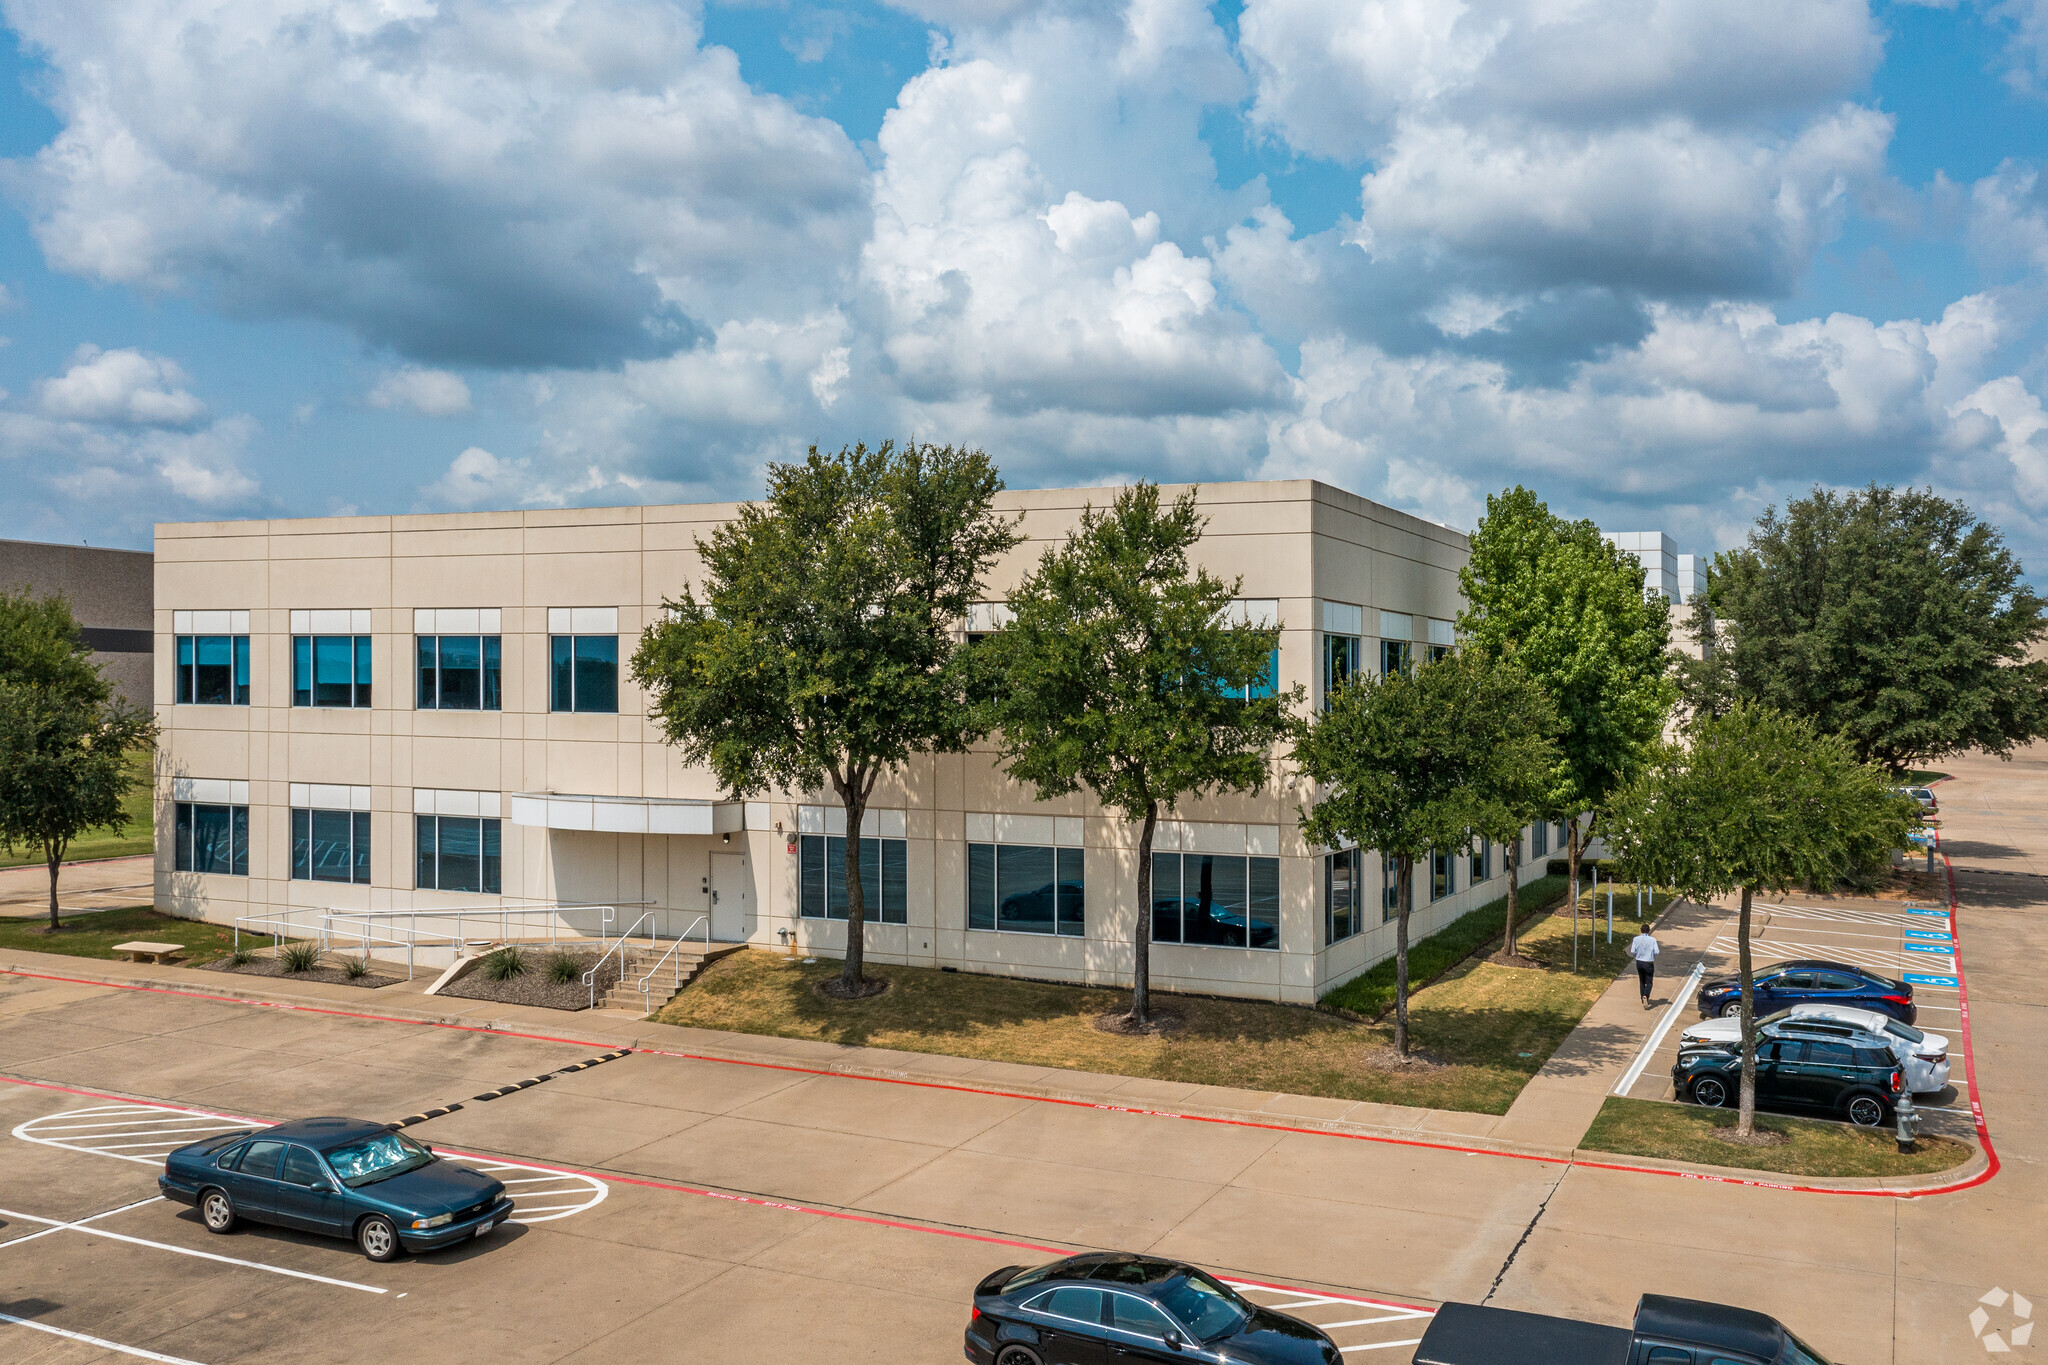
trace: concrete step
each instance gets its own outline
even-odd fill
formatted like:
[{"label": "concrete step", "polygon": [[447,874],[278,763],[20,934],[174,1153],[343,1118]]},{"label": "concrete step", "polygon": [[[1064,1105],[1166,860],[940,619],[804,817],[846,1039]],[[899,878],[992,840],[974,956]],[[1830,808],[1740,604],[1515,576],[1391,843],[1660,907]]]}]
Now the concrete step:
[{"label": "concrete step", "polygon": [[[745,944],[713,944],[707,946],[695,945],[678,950],[672,960],[662,961],[667,949],[629,949],[624,956],[625,971],[621,980],[598,998],[597,1008],[632,1012],[637,1015],[658,1010],[668,1003],[680,990],[692,982],[706,964],[740,950]],[[661,973],[649,983],[649,992],[643,997],[638,982],[659,964]]]}]

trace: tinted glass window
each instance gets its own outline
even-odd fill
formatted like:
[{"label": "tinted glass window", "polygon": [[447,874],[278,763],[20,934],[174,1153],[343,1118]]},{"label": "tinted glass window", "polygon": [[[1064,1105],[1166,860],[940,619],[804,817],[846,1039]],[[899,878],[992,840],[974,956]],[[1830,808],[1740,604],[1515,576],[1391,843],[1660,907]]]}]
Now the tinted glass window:
[{"label": "tinted glass window", "polygon": [[1759,984],[1782,990],[1793,989],[1812,989],[1813,979],[1811,972],[1784,972],[1773,978],[1764,978]]},{"label": "tinted glass window", "polygon": [[1104,1264],[1094,1271],[1090,1278],[1114,1283],[1131,1284],[1147,1284],[1165,1274],[1170,1267],[1162,1263],[1138,1260],[1110,1262]]},{"label": "tinted glass window", "polygon": [[215,1163],[220,1169],[229,1170],[236,1170],[247,1149],[247,1143],[232,1148],[217,1158]]},{"label": "tinted glass window", "polygon": [[279,1141],[259,1140],[250,1143],[238,1168],[242,1173],[269,1178],[276,1178],[278,1166],[285,1144]]},{"label": "tinted glass window", "polygon": [[316,1159],[308,1149],[294,1145],[286,1149],[281,1178],[284,1182],[301,1186],[309,1186],[326,1179]]},{"label": "tinted glass window", "polygon": [[1054,1290],[1035,1305],[1042,1311],[1080,1322],[1100,1325],[1102,1290],[1080,1286],[1064,1286]]},{"label": "tinted glass window", "polygon": [[1883,1068],[1893,1066],[1895,1059],[1889,1051],[1876,1048],[1857,1048],[1855,1052],[1856,1062],[1860,1067]]},{"label": "tinted glass window", "polygon": [[1819,988],[1829,990],[1854,991],[1864,989],[1864,983],[1857,979],[1840,973],[1816,973]]},{"label": "tinted glass window", "polygon": [[1131,1294],[1117,1293],[1112,1295],[1112,1325],[1120,1330],[1161,1338],[1172,1328],[1172,1323],[1158,1307],[1148,1301]]},{"label": "tinted glass window", "polygon": [[1157,1292],[1158,1300],[1200,1340],[1212,1340],[1236,1329],[1247,1316],[1240,1300],[1223,1286],[1203,1275],[1193,1274],[1175,1281]]},{"label": "tinted glass window", "polygon": [[[971,844],[968,848],[968,928],[990,930],[995,929],[995,844]],[[811,873],[806,863],[804,875],[809,878]],[[822,865],[817,875],[822,878]]]},{"label": "tinted glass window", "polygon": [[1815,1040],[1806,1044],[1806,1061],[1810,1064],[1824,1066],[1846,1067],[1854,1065],[1854,1055],[1852,1049],[1845,1043]]},{"label": "tinted glass window", "polygon": [[1655,1346],[1650,1349],[1646,1358],[1646,1365],[1692,1365],[1693,1356],[1690,1351],[1669,1347]]}]

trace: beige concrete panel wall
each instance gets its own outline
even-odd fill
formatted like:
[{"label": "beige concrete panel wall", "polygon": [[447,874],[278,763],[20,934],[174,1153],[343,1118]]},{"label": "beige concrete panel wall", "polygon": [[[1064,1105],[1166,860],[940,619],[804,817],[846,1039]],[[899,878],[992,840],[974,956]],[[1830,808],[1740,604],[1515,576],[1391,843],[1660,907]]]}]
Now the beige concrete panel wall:
[{"label": "beige concrete panel wall", "polygon": [[340,734],[299,732],[290,737],[287,781],[297,782],[360,785],[372,785],[371,752],[366,736]]},{"label": "beige concrete panel wall", "polygon": [[619,746],[596,739],[580,741],[553,739],[546,746],[547,790],[559,792],[618,794],[633,794],[620,791],[621,757]]},{"label": "beige concrete panel wall", "polygon": [[[510,607],[522,605],[523,558],[514,551],[488,554],[479,550],[453,549],[439,555],[421,554],[392,559],[390,567],[390,604],[397,609],[452,607]],[[487,536],[492,544],[509,539],[516,541],[518,533],[497,531],[436,537],[416,536],[405,540],[447,539],[460,540],[470,536]],[[410,635],[411,621],[396,622],[393,628]]]}]

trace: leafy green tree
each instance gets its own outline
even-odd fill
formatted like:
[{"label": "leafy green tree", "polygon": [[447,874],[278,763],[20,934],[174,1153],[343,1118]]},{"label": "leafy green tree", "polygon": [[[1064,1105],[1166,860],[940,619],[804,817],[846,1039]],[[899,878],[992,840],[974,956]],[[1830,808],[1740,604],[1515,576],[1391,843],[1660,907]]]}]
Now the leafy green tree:
[{"label": "leafy green tree", "polygon": [[91,658],[68,603],[60,596],[35,597],[25,592],[0,594],[0,845],[12,852],[18,845],[40,850],[48,867],[50,931],[60,930],[58,895],[61,865],[71,842],[96,828],[118,833],[129,823],[123,799],[142,779],[125,762],[129,750],[152,743],[157,729],[149,713],[119,701]]},{"label": "leafy green tree", "polygon": [[1258,791],[1271,775],[1271,746],[1290,731],[1289,707],[1302,699],[1300,686],[1278,694],[1268,668],[1280,632],[1227,619],[1242,582],[1221,580],[1188,561],[1204,525],[1192,487],[1162,508],[1158,486],[1142,482],[1119,490],[1107,512],[1089,506],[1063,545],[1046,550],[1037,567],[1008,597],[1013,621],[981,643],[977,667],[989,681],[990,713],[1006,770],[1050,800],[1086,786],[1104,806],[1140,823],[1131,1022],[1148,1024],[1152,846],[1160,811],[1217,790]]},{"label": "leafy green tree", "polygon": [[667,603],[669,618],[647,629],[631,664],[668,739],[692,762],[703,764],[738,798],[772,786],[791,791],[833,790],[846,816],[844,871],[848,907],[846,955],[838,989],[844,995],[863,994],[865,907],[859,829],[877,778],[921,751],[960,751],[977,733],[964,660],[954,638],[990,564],[1017,543],[1015,524],[992,507],[1003,481],[984,452],[944,446],[886,443],[872,451],[861,444],[829,456],[812,447],[804,463],[770,465],[766,497],[696,543],[705,568],[701,599],[690,585]]},{"label": "leafy green tree", "polygon": [[1820,731],[1845,733],[1860,759],[1884,763],[1895,773],[1943,756],[1977,748],[2008,758],[2014,747],[2048,733],[2048,662],[2028,659],[2031,648],[2048,630],[2043,599],[2024,582],[2022,569],[1996,529],[1979,522],[1966,507],[1922,490],[1872,486],[1855,493],[1820,490],[1762,516],[1743,547],[1717,556],[1708,597],[1723,628],[1716,663],[1731,694],[1811,719]]},{"label": "leafy green tree", "polygon": [[1894,790],[1882,768],[1860,762],[1844,737],[1820,732],[1809,720],[1739,701],[1724,716],[1706,716],[1695,722],[1682,746],[1664,747],[1655,763],[1636,774],[1613,798],[1607,837],[1620,862],[1637,880],[1668,887],[1699,904],[1739,891],[1738,952],[1742,1054],[1738,1135],[1751,1135],[1755,1108],[1755,1029],[1751,937],[1752,904],[1756,893],[1780,893],[1808,883],[1829,888],[1883,863],[1921,822],[1916,802]]},{"label": "leafy green tree", "polygon": [[1560,519],[1529,490],[1519,486],[1488,499],[1487,511],[1472,535],[1470,559],[1459,575],[1467,605],[1458,622],[1467,650],[1515,660],[1548,698],[1559,717],[1558,756],[1543,816],[1570,822],[1567,849],[1570,883],[1576,892],[1582,851],[1597,830],[1607,797],[1644,760],[1662,733],[1678,689],[1669,674],[1669,605],[1660,594],[1645,594],[1643,567],[1604,539],[1593,522]]},{"label": "leafy green tree", "polygon": [[[1293,752],[1296,763],[1323,791],[1312,811],[1303,812],[1303,833],[1313,842],[1334,848],[1347,840],[1394,858],[1397,872],[1395,1049],[1408,1052],[1408,936],[1414,862],[1430,851],[1463,847],[1476,832],[1518,837],[1529,805],[1546,797],[1556,759],[1555,715],[1540,689],[1513,662],[1466,650],[1404,672],[1356,675],[1332,696],[1325,711],[1310,722]],[[1508,915],[1510,946],[1515,906],[1511,897]]]}]

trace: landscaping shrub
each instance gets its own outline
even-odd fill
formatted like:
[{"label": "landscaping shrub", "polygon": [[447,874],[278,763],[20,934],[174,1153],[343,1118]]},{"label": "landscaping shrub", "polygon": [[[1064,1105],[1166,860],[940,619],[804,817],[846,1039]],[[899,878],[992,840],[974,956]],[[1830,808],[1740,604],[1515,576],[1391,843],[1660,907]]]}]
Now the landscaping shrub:
[{"label": "landscaping shrub", "polygon": [[507,945],[486,953],[479,968],[488,980],[507,981],[524,973],[528,967],[525,952],[517,945]]},{"label": "landscaping shrub", "polygon": [[371,974],[371,960],[367,953],[361,955],[342,958],[341,965],[346,977],[351,980],[359,980]]},{"label": "landscaping shrub", "polygon": [[316,969],[320,964],[321,952],[316,942],[287,943],[279,953],[279,959],[283,964],[286,972],[292,974],[304,973]]},{"label": "landscaping shrub", "polygon": [[244,966],[255,960],[257,955],[255,949],[248,945],[239,945],[232,947],[225,956],[230,964],[237,967]]},{"label": "landscaping shrub", "polygon": [[[1456,919],[1436,933],[1410,943],[1408,955],[1411,993],[1439,976],[1500,934],[1506,899],[1505,895]],[[1394,1000],[1396,961],[1391,955],[1322,997],[1321,1004],[1348,1010],[1372,1018],[1391,1006]],[[1525,915],[1554,901],[1565,889],[1565,876],[1560,872],[1523,884],[1519,891]]]},{"label": "landscaping shrub", "polygon": [[581,976],[584,970],[582,962],[577,956],[564,952],[557,952],[549,956],[545,967],[547,978],[552,983],[564,985],[577,981]]}]

